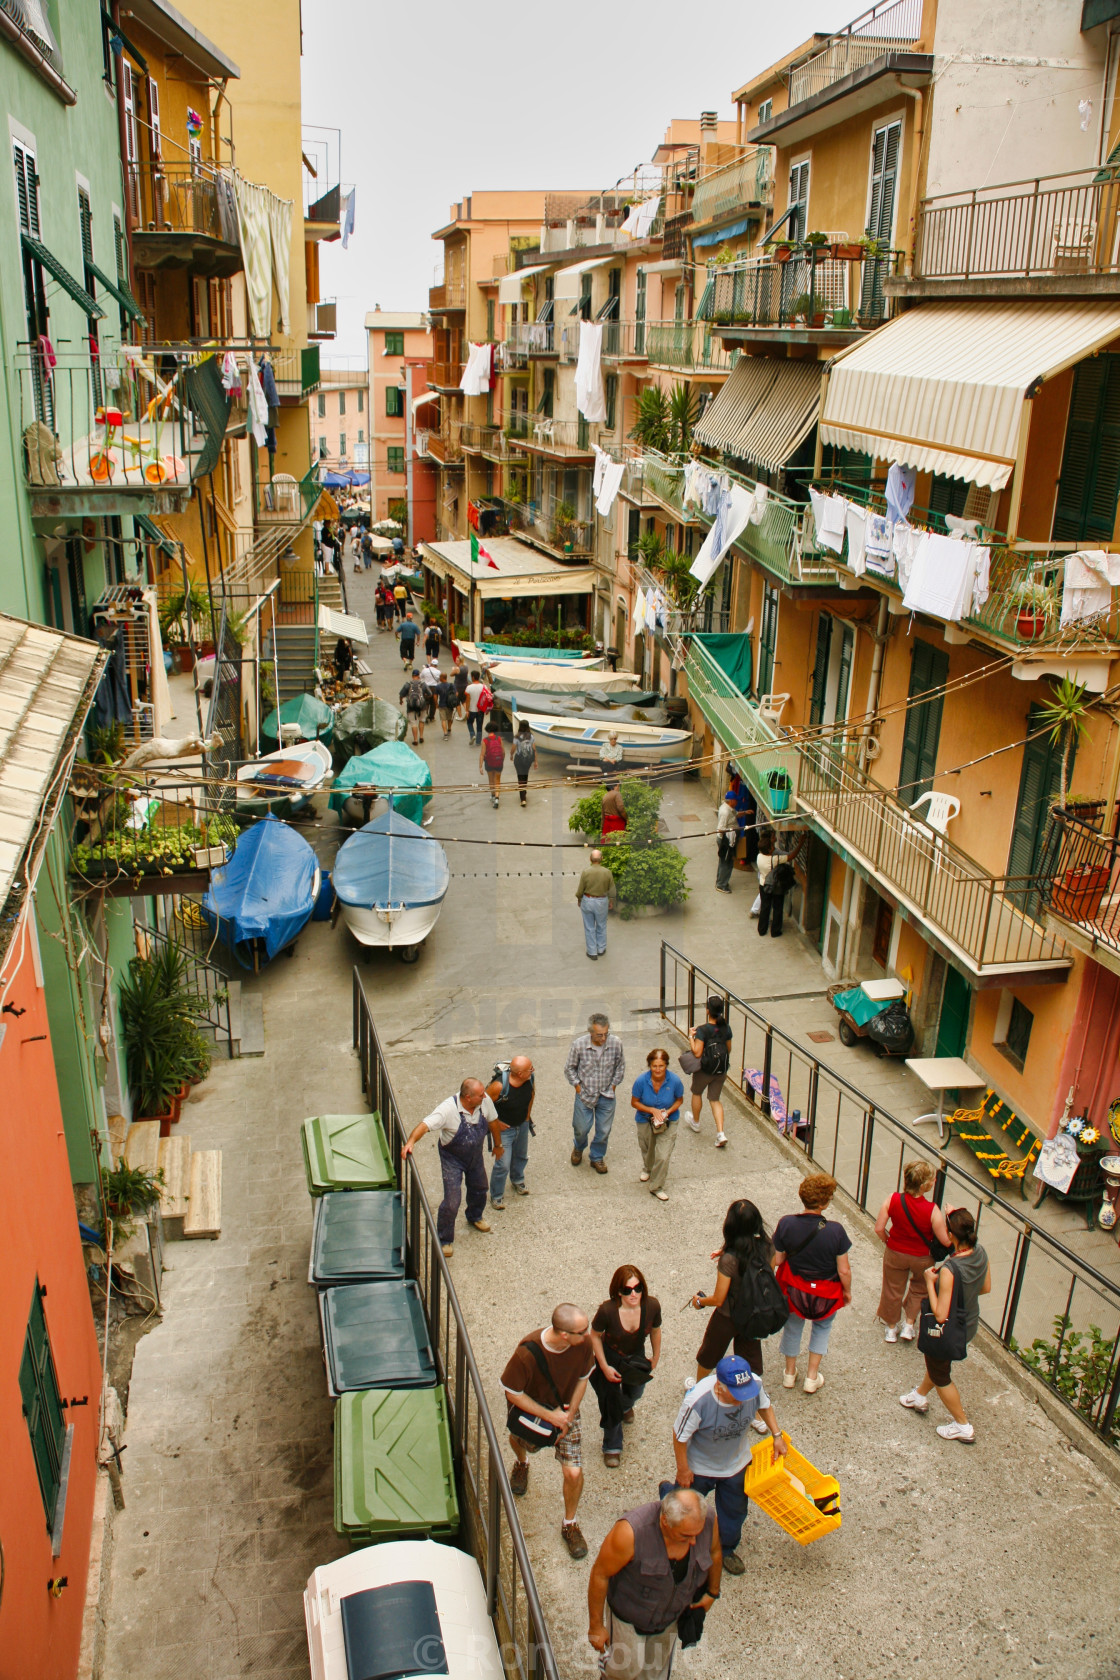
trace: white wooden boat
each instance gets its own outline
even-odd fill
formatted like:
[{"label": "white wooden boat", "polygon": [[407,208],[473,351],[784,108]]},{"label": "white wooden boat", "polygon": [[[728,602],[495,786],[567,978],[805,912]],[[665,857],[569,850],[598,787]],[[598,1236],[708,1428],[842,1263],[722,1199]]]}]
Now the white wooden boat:
[{"label": "white wooden boat", "polygon": [[573,717],[538,714],[517,710],[517,721],[528,721],[537,752],[560,753],[584,757],[595,756],[614,733],[622,750],[624,764],[656,764],[690,759],[692,746],[692,731],[626,722],[602,722]]},{"label": "white wooden boat", "polygon": [[583,670],[597,670],[606,664],[605,655],[596,655],[577,650],[561,650],[525,647],[520,648],[498,643],[485,642],[478,644],[468,641],[457,641],[461,660],[465,658],[473,667],[501,660],[514,660],[519,663],[568,668],[577,667]]},{"label": "white wooden boat", "polygon": [[600,692],[622,692],[639,690],[641,679],[639,674],[598,669],[589,671],[586,665],[569,665],[554,661],[546,664],[534,664],[516,660],[502,660],[487,656],[485,661],[495,681],[504,689],[580,692],[592,688]]},{"label": "white wooden boat", "polygon": [[346,925],[363,947],[397,949],[405,962],[415,961],[421,945],[437,921],[451,880],[447,857],[439,842],[397,811],[387,811],[356,832],[339,848],[331,881]]},{"label": "white wooden boat", "polygon": [[261,815],[267,810],[277,815],[286,814],[281,808],[286,806],[289,813],[306,807],[313,793],[333,778],[333,762],[330,749],[319,740],[299,742],[279,749],[237,769],[237,803],[239,811],[246,816]]}]

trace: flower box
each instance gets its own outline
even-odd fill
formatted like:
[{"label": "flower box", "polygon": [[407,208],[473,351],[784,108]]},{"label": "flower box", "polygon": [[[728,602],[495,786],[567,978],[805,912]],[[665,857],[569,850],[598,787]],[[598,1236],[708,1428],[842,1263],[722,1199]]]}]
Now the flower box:
[{"label": "flower box", "polygon": [[195,869],[211,869],[223,866],[228,860],[228,848],[223,842],[216,845],[194,848],[192,853]]},{"label": "flower box", "polygon": [[856,243],[833,243],[830,248],[833,260],[852,261],[860,261],[863,256],[863,247]]},{"label": "flower box", "polygon": [[1110,870],[1102,866],[1079,865],[1069,869],[1052,887],[1050,907],[1054,913],[1076,922],[1091,922],[1097,917],[1110,879]]}]

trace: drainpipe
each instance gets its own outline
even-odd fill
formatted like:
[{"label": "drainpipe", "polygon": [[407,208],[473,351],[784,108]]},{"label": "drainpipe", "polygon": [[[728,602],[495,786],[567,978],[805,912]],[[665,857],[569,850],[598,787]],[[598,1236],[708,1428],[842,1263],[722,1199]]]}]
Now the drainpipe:
[{"label": "drainpipe", "polygon": [[911,276],[914,272],[914,260],[917,241],[918,189],[922,148],[924,144],[924,97],[921,89],[903,89],[915,102],[914,132],[911,177],[909,242],[909,260]]},{"label": "drainpipe", "polygon": [[[406,537],[408,548],[414,546],[413,483],[413,424],[412,401],[412,366],[407,360],[404,368],[406,397],[405,412],[405,424],[406,442],[405,446],[407,523]],[[371,465],[373,454],[373,425],[374,419],[371,402],[370,427],[370,443]]]}]

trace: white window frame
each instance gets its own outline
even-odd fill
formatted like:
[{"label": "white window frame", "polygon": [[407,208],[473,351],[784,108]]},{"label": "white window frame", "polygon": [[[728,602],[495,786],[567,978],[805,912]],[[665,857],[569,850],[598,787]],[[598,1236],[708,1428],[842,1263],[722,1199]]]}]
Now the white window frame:
[{"label": "white window frame", "polygon": [[[808,168],[808,182],[804,205],[805,227],[800,230],[799,237],[803,237],[810,229],[811,225],[809,217],[813,177],[812,162],[812,149],[806,152],[790,159],[787,177],[793,174],[794,170],[804,167]],[[785,231],[791,232],[787,223]]]}]

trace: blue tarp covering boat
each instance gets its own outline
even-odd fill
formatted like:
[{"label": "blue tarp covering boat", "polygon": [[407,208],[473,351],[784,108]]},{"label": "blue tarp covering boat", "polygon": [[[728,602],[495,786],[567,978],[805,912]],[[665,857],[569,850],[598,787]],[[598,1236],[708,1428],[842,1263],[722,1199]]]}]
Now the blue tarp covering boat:
[{"label": "blue tarp covering boat", "polygon": [[443,846],[419,826],[394,810],[381,814],[350,837],[338,851],[331,881],[348,928],[363,945],[402,948],[407,960],[411,960],[437,920],[450,880],[449,864]]},{"label": "blue tarp covering boat", "polygon": [[230,863],[213,872],[211,886],[203,898],[203,911],[210,923],[218,922],[219,937],[232,948],[242,966],[256,966],[237,949],[246,945],[258,956],[261,945],[269,960],[296,938],[311,916],[319,888],[320,875],[317,857],[305,838],[289,826],[270,815],[241,835]]}]

